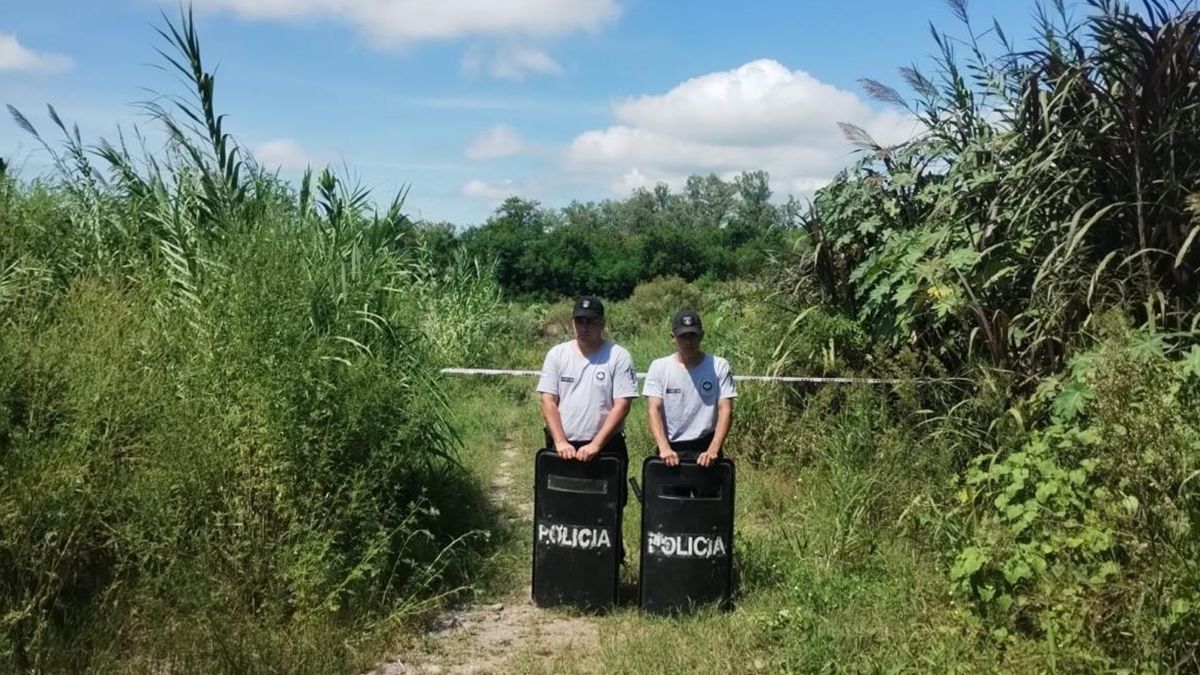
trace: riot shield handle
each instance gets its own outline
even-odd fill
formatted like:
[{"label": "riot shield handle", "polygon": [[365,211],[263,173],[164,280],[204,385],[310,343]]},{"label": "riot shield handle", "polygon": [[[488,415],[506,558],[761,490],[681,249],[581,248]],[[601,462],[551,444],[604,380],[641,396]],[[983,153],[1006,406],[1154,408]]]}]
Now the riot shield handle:
[{"label": "riot shield handle", "polygon": [[629,484],[633,493],[637,499],[639,503],[643,503],[643,497],[641,489],[636,479],[632,476],[628,478]]}]

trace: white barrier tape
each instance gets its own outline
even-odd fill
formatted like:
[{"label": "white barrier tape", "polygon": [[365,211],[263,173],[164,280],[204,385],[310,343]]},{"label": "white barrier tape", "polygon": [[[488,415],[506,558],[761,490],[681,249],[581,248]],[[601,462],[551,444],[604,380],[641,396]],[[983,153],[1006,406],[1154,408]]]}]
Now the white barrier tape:
[{"label": "white barrier tape", "polygon": [[[950,381],[921,378],[910,379],[853,378],[849,377],[810,377],[788,376],[734,375],[734,381],[751,381],[797,383],[832,384],[871,384],[875,385],[913,383],[927,383],[937,381]],[[440,371],[443,375],[485,376],[524,376],[537,377],[541,375],[541,371],[531,370],[454,368],[445,368]],[[647,373],[637,373],[637,379],[644,379]]]},{"label": "white barrier tape", "polygon": [[481,369],[454,368],[443,368],[440,372],[444,375],[472,375],[495,376],[533,376],[540,377],[541,371],[532,370]]}]

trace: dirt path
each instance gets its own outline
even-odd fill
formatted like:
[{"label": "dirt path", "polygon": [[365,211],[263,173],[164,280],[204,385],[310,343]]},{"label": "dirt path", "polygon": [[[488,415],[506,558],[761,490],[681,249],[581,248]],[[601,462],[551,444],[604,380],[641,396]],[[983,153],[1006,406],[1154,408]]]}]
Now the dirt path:
[{"label": "dirt path", "polygon": [[[434,622],[434,630],[425,636],[416,648],[373,670],[369,675],[394,675],[415,673],[511,673],[519,656],[536,660],[569,652],[582,655],[594,650],[598,643],[598,632],[595,622],[586,618],[564,616],[535,607],[530,602],[527,576],[499,602],[491,604],[472,604],[447,610]],[[490,498],[497,504],[517,514],[518,526],[532,527],[532,501],[528,491],[514,486],[514,465],[518,460],[517,447],[511,442],[506,442],[490,486]]]}]

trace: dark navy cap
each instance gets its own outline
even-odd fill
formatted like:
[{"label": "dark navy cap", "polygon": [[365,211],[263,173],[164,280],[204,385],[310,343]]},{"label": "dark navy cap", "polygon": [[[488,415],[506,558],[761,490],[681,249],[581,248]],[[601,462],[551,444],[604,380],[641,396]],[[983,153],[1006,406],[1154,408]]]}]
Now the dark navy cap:
[{"label": "dark navy cap", "polygon": [[603,304],[598,298],[591,296],[580,296],[575,302],[572,314],[572,318],[586,317],[595,319],[604,317],[604,308]]},{"label": "dark navy cap", "polygon": [[688,309],[683,309],[675,314],[672,323],[672,335],[680,335],[686,333],[693,333],[699,335],[703,335],[703,329],[700,317],[694,310]]}]

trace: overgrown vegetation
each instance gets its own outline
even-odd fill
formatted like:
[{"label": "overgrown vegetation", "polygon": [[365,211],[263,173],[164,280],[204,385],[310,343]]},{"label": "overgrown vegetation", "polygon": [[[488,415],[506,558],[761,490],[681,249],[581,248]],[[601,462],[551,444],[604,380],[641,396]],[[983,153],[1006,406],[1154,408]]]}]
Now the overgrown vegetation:
[{"label": "overgrown vegetation", "polygon": [[[742,373],[863,374],[908,380],[893,387],[820,387],[742,384],[728,453],[739,462],[738,611],[679,620],[647,619],[627,610],[601,620],[600,664],[611,670],[1191,672],[1200,669],[1200,351],[1195,274],[1200,147],[1200,16],[1192,5],[1092,0],[1077,20],[1060,2],[1039,9],[1035,44],[1018,49],[996,25],[979,31],[962,0],[951,3],[964,35],[936,32],[933,69],[903,68],[913,99],[871,79],[867,91],[919,118],[925,131],[910,143],[886,148],[849,126],[865,157],[816,194],[810,209],[770,204],[765,174],[692,179],[681,194],[663,187],[619,200],[552,211],[512,198],[482,227],[464,232],[408,221],[400,197],[385,208],[329,172],[306,177],[296,192],[263,172],[225,133],[189,19],[165,30],[174,65],[196,91],[177,108],[151,107],[172,138],[165,154],[134,157],[124,143],[88,145],[50,110],[64,138],[57,181],[23,183],[0,169],[0,647],[19,670],[354,670],[380,654],[380,641],[483,564],[498,576],[475,584],[495,592],[519,583],[528,560],[514,541],[491,551],[472,532],[506,533],[480,501],[476,482],[505,438],[531,449],[541,435],[529,383],[446,385],[434,378],[437,364],[531,367],[570,329],[568,294],[587,291],[610,298],[609,329],[642,367],[671,349],[666,337],[671,312],[688,305],[705,314],[706,345]],[[572,655],[530,655],[513,667],[550,672],[586,667]],[[652,451],[640,405],[627,426],[633,454]],[[467,433],[466,467],[455,461],[455,429]]]},{"label": "overgrown vegetation", "polygon": [[[844,129],[867,155],[818,194],[804,224],[808,235],[786,259],[785,289],[798,305],[814,304],[855,324],[894,354],[911,351],[929,372],[969,376],[979,388],[974,396],[931,402],[915,442],[950,447],[947,460],[915,503],[937,551],[955,550],[949,575],[974,608],[982,635],[1018,654],[1030,649],[1059,668],[1196,669],[1200,613],[1197,609],[1200,443],[1193,403],[1197,316],[1194,191],[1200,182],[1200,153],[1191,145],[1200,130],[1196,93],[1200,84],[1200,16],[1193,6],[1150,1],[1135,9],[1111,0],[1092,0],[1079,20],[1059,1],[1040,8],[1034,47],[1017,52],[997,25],[980,32],[962,1],[950,2],[966,33],[963,40],[935,30],[938,56],[933,77],[912,66],[901,71],[914,100],[875,80],[863,81],[869,93],[919,118],[924,131],[918,139],[897,147],[882,147],[858,128]],[[1002,55],[993,59],[984,48],[998,43]]]},{"label": "overgrown vegetation", "polygon": [[[489,350],[489,309],[499,291],[487,270],[466,262],[440,271],[405,240],[411,229],[398,198],[386,211],[369,208],[367,195],[327,172],[304,181],[298,195],[263,171],[234,143],[214,109],[214,80],[204,65],[190,16],[164,28],[166,59],[193,88],[186,96],[149,109],[171,138],[165,155],[134,156],[123,143],[89,145],[50,108],[49,117],[64,135],[62,149],[44,142],[59,169],[56,180],[23,185],[6,175],[0,188],[0,603],[0,652],[8,669],[43,671],[115,670],[329,672],[368,665],[397,626],[418,617],[465,578],[465,563],[482,549],[481,529],[494,529],[475,486],[455,458],[455,440],[436,364]],[[12,109],[16,122],[42,140],[30,118]]]},{"label": "overgrown vegetation", "polygon": [[615,299],[626,298],[639,283],[665,276],[714,280],[757,276],[768,262],[769,254],[791,238],[800,206],[793,200],[783,205],[774,204],[767,174],[756,170],[726,181],[715,175],[689,177],[683,192],[675,193],[662,183],[653,190],[637,189],[625,200],[606,200],[599,203],[573,203],[559,210],[541,208],[538,203],[517,197],[507,199],[487,222],[456,236],[453,227],[423,224],[420,231],[431,247],[449,257],[456,248],[476,258],[496,261],[496,279],[511,297],[540,300],[590,293]]}]

